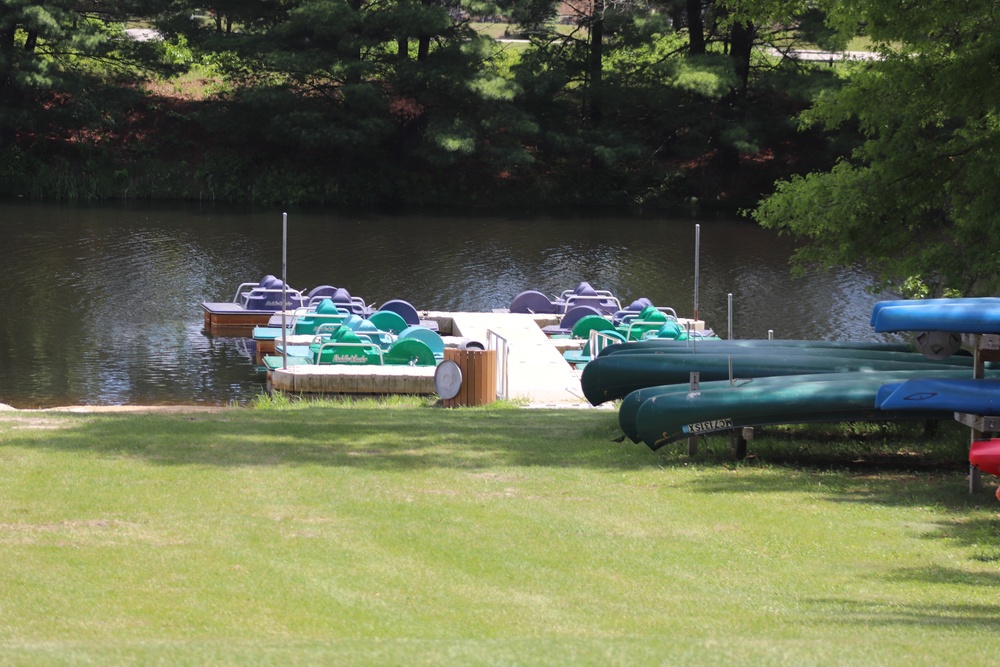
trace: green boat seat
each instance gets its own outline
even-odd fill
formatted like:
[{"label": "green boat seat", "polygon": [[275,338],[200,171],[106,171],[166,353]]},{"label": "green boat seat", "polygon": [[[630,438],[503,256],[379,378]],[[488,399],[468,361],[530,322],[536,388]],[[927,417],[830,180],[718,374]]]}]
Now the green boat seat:
[{"label": "green boat seat", "polygon": [[375,343],[365,341],[356,333],[347,327],[341,327],[327,339],[314,342],[310,346],[313,364],[373,364],[377,365],[382,363],[382,352]]},{"label": "green boat seat", "polygon": [[368,321],[372,324],[379,330],[397,335],[408,327],[407,323],[402,316],[395,312],[388,310],[379,310],[369,316]]},{"label": "green boat seat", "polygon": [[435,357],[439,359],[443,358],[444,350],[444,341],[438,333],[422,326],[417,325],[408,327],[399,334],[398,339],[405,339],[411,338],[423,341],[431,350]]},{"label": "green boat seat", "polygon": [[384,356],[384,364],[390,365],[437,366],[437,359],[426,343],[415,338],[403,338],[394,342]]},{"label": "green boat seat", "polygon": [[589,338],[590,331],[594,330],[601,331],[614,331],[615,328],[611,321],[600,315],[595,315],[591,314],[583,317],[574,324],[571,331],[573,338],[582,339]]}]

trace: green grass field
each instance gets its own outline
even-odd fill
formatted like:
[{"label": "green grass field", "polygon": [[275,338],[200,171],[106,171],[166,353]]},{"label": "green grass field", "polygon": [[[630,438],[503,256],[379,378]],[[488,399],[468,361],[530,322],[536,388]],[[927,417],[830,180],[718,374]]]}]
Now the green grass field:
[{"label": "green grass field", "polygon": [[[970,497],[954,442],[939,446],[912,435],[827,435],[817,438],[784,434],[751,442],[752,459],[731,462],[724,438],[705,442],[693,460],[680,448],[652,452],[643,446],[620,441],[613,410],[447,409],[365,403],[359,406],[291,405],[284,409],[234,409],[215,413],[135,414],[0,413],[0,664],[704,665],[840,665],[987,664],[1000,623],[1000,517],[991,491]],[[925,446],[941,460],[906,466]],[[883,453],[894,457],[892,465],[855,465]],[[944,440],[963,437],[949,428]]]}]

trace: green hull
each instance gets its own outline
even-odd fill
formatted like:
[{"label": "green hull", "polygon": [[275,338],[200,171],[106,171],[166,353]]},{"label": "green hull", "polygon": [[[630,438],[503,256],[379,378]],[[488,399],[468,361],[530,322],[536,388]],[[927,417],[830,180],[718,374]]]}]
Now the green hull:
[{"label": "green hull", "polygon": [[[729,380],[704,382],[700,383],[700,390],[705,391],[723,389],[740,389],[744,387],[768,387],[776,389],[803,383],[818,381],[829,382],[853,382],[873,380],[888,384],[915,378],[969,378],[968,370],[961,369],[954,370],[922,371],[850,372],[753,378],[741,381],[731,386]],[[689,383],[642,388],[632,392],[623,399],[618,410],[619,425],[624,434],[633,441],[637,443],[641,441],[636,421],[639,410],[646,401],[656,396],[672,394],[687,394],[689,390]]]},{"label": "green hull", "polygon": [[638,389],[660,385],[688,383],[692,372],[698,372],[702,382],[728,380],[732,368],[732,378],[749,378],[811,374],[868,371],[917,371],[956,368],[927,360],[909,362],[824,355],[819,350],[817,355],[751,354],[625,354],[601,355],[587,364],[582,373],[581,386],[586,399],[594,405],[621,398]]},{"label": "green hull", "polygon": [[647,352],[665,352],[694,349],[699,351],[716,353],[731,349],[756,351],[762,353],[775,349],[801,349],[823,351],[842,350],[846,351],[861,350],[879,352],[915,352],[913,346],[907,343],[897,343],[842,341],[821,341],[790,339],[743,339],[721,340],[677,341],[666,339],[649,339],[622,344],[610,345],[601,352],[602,356],[622,353]]},{"label": "green hull", "polygon": [[880,361],[934,364],[944,368],[953,367],[972,368],[974,358],[970,355],[955,355],[939,360],[929,359],[920,353],[900,351],[888,351],[867,349],[786,347],[745,347],[711,346],[705,347],[700,345],[696,348],[670,347],[666,348],[624,347],[606,354],[603,350],[600,356],[647,355],[667,355],[672,356],[718,354],[737,356],[747,355],[796,356],[817,356],[875,360]]},{"label": "green hull", "polygon": [[801,423],[854,421],[879,421],[903,419],[951,419],[951,412],[929,411],[925,413],[880,410],[875,407],[875,397],[884,380],[876,373],[870,378],[859,378],[851,382],[818,380],[793,384],[783,387],[754,386],[750,385],[733,389],[709,389],[694,393],[672,393],[655,396],[643,402],[635,418],[639,438],[653,450],[689,436],[729,430],[749,426]]}]

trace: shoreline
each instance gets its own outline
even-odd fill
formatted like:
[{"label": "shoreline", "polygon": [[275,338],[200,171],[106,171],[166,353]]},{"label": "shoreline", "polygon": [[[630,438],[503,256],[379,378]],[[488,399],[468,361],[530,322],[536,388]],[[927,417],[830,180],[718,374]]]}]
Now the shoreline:
[{"label": "shoreline", "polygon": [[17,408],[0,402],[0,413],[28,413],[51,412],[90,413],[110,413],[121,412],[134,413],[151,412],[174,413],[201,412],[219,412],[231,409],[238,406],[218,405],[183,404],[163,405],[76,405],[41,408]]}]

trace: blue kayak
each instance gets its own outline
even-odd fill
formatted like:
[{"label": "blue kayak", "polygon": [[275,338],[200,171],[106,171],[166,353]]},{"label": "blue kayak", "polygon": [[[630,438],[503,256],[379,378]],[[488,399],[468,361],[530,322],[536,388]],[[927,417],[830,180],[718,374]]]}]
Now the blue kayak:
[{"label": "blue kayak", "polygon": [[883,410],[940,410],[980,415],[1000,416],[1000,380],[993,378],[982,379],[964,378],[916,378],[901,382],[887,383],[880,388],[876,397],[876,406]]},{"label": "blue kayak", "polygon": [[982,334],[1000,333],[1000,300],[989,299],[983,300],[978,299],[974,302],[948,303],[923,303],[916,301],[906,305],[894,305],[882,307],[873,313],[872,322],[875,333],[909,331],[913,332],[936,331],[955,333]]},{"label": "blue kayak", "polygon": [[1000,297],[971,297],[969,298],[946,298],[924,299],[894,300],[886,300],[876,303],[873,307],[870,323],[874,327],[879,312],[883,309],[888,307],[907,306],[933,306],[956,305],[985,305],[993,302],[1000,305]]}]

